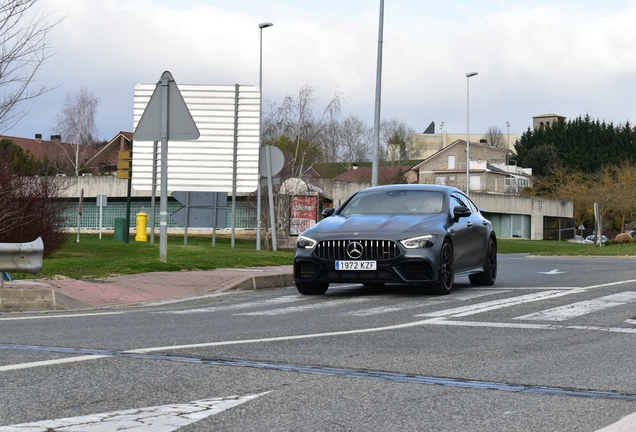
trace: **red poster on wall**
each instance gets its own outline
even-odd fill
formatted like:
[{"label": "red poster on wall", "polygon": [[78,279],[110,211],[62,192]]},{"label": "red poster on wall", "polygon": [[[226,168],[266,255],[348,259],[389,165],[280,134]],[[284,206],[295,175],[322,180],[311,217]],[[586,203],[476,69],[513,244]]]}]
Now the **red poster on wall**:
[{"label": "red poster on wall", "polygon": [[316,224],[317,210],[317,196],[292,196],[291,200],[290,217],[290,235],[299,235],[303,232]]}]

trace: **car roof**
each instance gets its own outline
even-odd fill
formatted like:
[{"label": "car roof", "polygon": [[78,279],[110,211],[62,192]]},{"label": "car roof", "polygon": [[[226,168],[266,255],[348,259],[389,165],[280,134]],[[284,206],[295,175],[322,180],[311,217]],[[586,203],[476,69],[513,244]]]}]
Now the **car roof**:
[{"label": "car roof", "polygon": [[372,191],[389,190],[410,190],[434,191],[445,192],[462,192],[455,187],[449,186],[426,184],[396,184],[394,185],[385,185],[366,188],[359,191],[360,192]]}]

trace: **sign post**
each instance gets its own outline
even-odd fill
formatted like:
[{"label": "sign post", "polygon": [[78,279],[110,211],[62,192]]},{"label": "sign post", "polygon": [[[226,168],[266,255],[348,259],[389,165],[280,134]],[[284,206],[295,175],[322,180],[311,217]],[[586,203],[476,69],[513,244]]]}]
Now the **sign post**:
[{"label": "sign post", "polygon": [[284,156],[282,152],[278,147],[267,145],[260,148],[259,155],[259,179],[257,193],[257,222],[256,245],[256,250],[260,250],[261,236],[261,176],[267,177],[265,180],[268,187],[268,193],[270,212],[270,225],[272,229],[272,243],[273,251],[277,251],[276,242],[276,235],[272,187],[273,183],[272,176],[278,174],[284,166]]},{"label": "sign post", "polygon": [[79,243],[80,241],[81,222],[82,210],[83,203],[84,189],[82,188],[81,190],[79,203],[78,216],[78,220],[77,237],[76,242]]},{"label": "sign post", "polygon": [[103,207],[107,206],[107,195],[97,195],[96,202],[96,203],[99,208],[99,238],[101,241],[102,237],[103,214]]},{"label": "sign post", "polygon": [[160,261],[167,262],[167,174],[168,140],[195,140],[199,138],[200,133],[170,72],[166,71],[162,75],[148,103],[134,132],[133,137],[135,141],[161,141],[161,169],[160,222]]}]

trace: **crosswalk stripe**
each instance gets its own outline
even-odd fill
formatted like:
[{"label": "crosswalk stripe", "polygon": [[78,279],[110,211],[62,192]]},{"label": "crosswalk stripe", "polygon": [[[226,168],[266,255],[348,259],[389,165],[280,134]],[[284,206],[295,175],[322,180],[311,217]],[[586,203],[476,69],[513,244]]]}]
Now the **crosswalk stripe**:
[{"label": "crosswalk stripe", "polygon": [[565,329],[570,330],[596,331],[603,332],[617,333],[636,334],[636,328],[609,327],[587,326],[571,326],[555,324],[540,324],[518,323],[494,322],[466,321],[456,321],[441,319],[433,319],[425,324],[432,325],[469,327],[507,328],[516,329],[547,330],[561,330]]},{"label": "crosswalk stripe", "polygon": [[228,304],[220,306],[212,306],[203,308],[169,311],[156,312],[162,314],[184,314],[207,313],[222,310],[249,309],[250,308],[264,307],[310,299],[309,297],[298,295],[293,295],[291,296],[285,296],[268,299],[236,304]]},{"label": "crosswalk stripe", "polygon": [[555,321],[561,321],[599,311],[609,308],[631,303],[636,301],[636,292],[632,291],[620,293],[606,296],[591,300],[578,302],[521,316],[513,318],[517,320],[532,320]]},{"label": "crosswalk stripe", "polygon": [[306,305],[284,308],[270,310],[238,313],[233,315],[252,316],[272,316],[299,312],[313,309],[331,307],[357,303],[368,301],[368,299],[363,297],[361,298],[356,298],[327,301]]},{"label": "crosswalk stripe", "polygon": [[487,302],[433,312],[415,315],[415,316],[432,317],[462,317],[498,309],[516,305],[532,302],[559,297],[572,294],[579,291],[560,291],[553,290],[542,292]]},{"label": "crosswalk stripe", "polygon": [[453,296],[449,297],[430,299],[423,301],[412,301],[404,302],[393,305],[388,305],[365,309],[361,309],[344,313],[345,316],[369,316],[387,313],[438,305],[442,303],[454,301],[464,301],[482,297],[485,296],[506,293],[510,290],[496,291],[472,290],[470,291],[464,291],[453,294]]}]

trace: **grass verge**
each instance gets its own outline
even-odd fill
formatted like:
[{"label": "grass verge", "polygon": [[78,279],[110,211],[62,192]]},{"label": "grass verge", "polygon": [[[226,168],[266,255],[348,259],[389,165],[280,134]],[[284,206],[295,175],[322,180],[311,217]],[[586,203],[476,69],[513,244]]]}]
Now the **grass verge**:
[{"label": "grass verge", "polygon": [[[287,265],[293,264],[293,250],[280,250],[276,252],[255,249],[256,245],[255,240],[235,239],[235,248],[231,248],[231,238],[217,238],[215,246],[211,246],[211,236],[188,236],[188,246],[183,245],[183,236],[167,236],[167,263],[160,262],[159,238],[155,237],[155,243],[143,242],[136,242],[131,234],[130,244],[113,240],[113,234],[103,234],[101,241],[98,234],[82,234],[78,244],[75,235],[71,235],[68,242],[64,247],[43,260],[42,270],[36,277],[40,279],[64,278],[79,279],[101,278],[121,275],[163,271],[212,270],[218,268],[236,268]],[[12,273],[12,277],[19,279],[34,278],[28,274]]]}]

